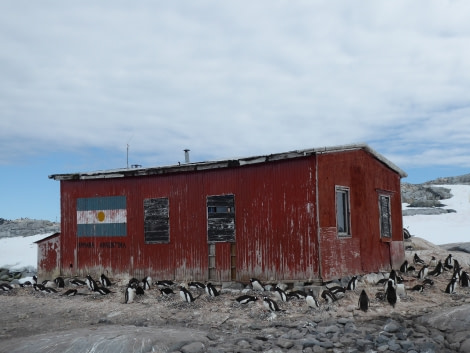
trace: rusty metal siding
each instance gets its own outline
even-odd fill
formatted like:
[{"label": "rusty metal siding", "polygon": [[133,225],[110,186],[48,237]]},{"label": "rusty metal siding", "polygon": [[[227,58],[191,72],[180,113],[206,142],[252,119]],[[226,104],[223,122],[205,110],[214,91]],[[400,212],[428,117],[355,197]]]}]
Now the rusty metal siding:
[{"label": "rusty metal siding", "polygon": [[60,233],[58,233],[37,242],[37,255],[38,259],[37,272],[39,280],[49,279],[57,277],[60,273]]},{"label": "rusty metal siding", "polygon": [[[368,153],[362,150],[339,153],[329,153],[318,156],[319,202],[319,212],[321,255],[321,273],[324,280],[336,279],[339,272],[345,275],[350,275],[391,269],[392,263],[392,248],[390,242],[402,240],[402,230],[400,188],[400,176]],[[344,186],[350,188],[351,220],[351,230],[352,236],[348,238],[339,238],[336,234],[335,195],[335,186]],[[378,199],[380,191],[385,191],[391,195],[392,231],[392,239],[381,239],[380,234],[380,217]],[[399,261],[403,256],[398,248],[393,254],[394,262]]]}]

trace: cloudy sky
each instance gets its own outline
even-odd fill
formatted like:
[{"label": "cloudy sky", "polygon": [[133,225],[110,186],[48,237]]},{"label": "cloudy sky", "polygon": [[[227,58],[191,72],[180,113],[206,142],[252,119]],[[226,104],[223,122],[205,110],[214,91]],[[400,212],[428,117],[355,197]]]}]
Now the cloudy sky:
[{"label": "cloudy sky", "polygon": [[404,181],[417,183],[443,176],[462,175],[470,171],[470,1],[361,1],[361,6],[351,1],[79,1],[1,1],[0,8],[0,201],[0,218],[14,219],[22,217],[56,220],[60,219],[59,182],[48,179],[48,175],[124,167],[129,163],[150,166],[174,164],[184,160],[183,148],[190,148],[191,162],[275,153],[299,149],[364,142],[406,171],[409,176]]}]

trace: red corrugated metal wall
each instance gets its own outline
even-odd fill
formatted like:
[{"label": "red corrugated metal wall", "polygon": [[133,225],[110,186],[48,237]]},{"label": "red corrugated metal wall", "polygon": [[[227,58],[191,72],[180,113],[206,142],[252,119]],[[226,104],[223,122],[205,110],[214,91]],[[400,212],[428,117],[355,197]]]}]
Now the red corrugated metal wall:
[{"label": "red corrugated metal wall", "polygon": [[[127,274],[138,277],[149,275],[159,278],[166,278],[182,280],[208,280],[207,212],[206,199],[209,195],[233,194],[235,199],[235,216],[236,238],[234,249],[229,243],[216,243],[216,276],[218,281],[236,280],[245,281],[254,276],[264,280],[302,280],[319,278],[319,271],[315,199],[315,158],[311,157],[232,168],[156,176],[87,180],[61,181],[62,233],[62,270],[71,274],[79,274],[108,272],[113,275]],[[77,237],[76,198],[125,195],[127,199],[127,237]],[[169,244],[144,244],[144,218],[143,199],[165,197],[169,199],[170,239]]]},{"label": "red corrugated metal wall", "polygon": [[[382,163],[363,150],[356,150],[347,152],[322,154],[318,156],[319,208],[321,263],[321,272],[323,280],[329,280],[349,275],[387,270],[391,270],[391,265],[403,261],[403,247],[402,243],[403,237],[400,186],[400,176]],[[336,230],[335,186],[342,186],[350,188],[351,238],[338,238]],[[379,192],[385,192],[391,196],[392,238],[385,240],[380,237],[379,209],[378,200]]]},{"label": "red corrugated metal wall", "polygon": [[38,250],[38,276],[40,280],[49,279],[57,277],[60,273],[60,234],[55,234],[37,242]]}]

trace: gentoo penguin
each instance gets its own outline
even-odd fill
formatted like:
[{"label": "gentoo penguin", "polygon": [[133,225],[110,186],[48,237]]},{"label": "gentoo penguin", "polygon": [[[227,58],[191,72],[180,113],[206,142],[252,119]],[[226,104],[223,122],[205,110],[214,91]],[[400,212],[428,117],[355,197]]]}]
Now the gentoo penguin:
[{"label": "gentoo penguin", "polygon": [[370,304],[370,301],[368,296],[364,289],[363,289],[359,297],[358,303],[359,309],[365,312],[367,312]]},{"label": "gentoo penguin", "polygon": [[79,279],[73,279],[69,281],[70,284],[74,286],[82,286],[86,285],[86,282]]},{"label": "gentoo penguin", "polygon": [[150,276],[146,276],[142,281],[143,285],[143,289],[145,290],[149,290],[151,288],[151,284],[152,280]]},{"label": "gentoo penguin", "polygon": [[101,274],[100,279],[101,285],[104,287],[108,287],[112,285],[111,281],[109,279],[105,274]]},{"label": "gentoo penguin", "polygon": [[287,302],[288,298],[288,297],[284,290],[283,290],[277,286],[274,289],[274,293],[279,300],[283,302]]},{"label": "gentoo penguin", "polygon": [[145,293],[144,289],[142,289],[144,288],[138,285],[137,286],[135,285],[131,286],[136,289],[136,295],[144,295]]},{"label": "gentoo penguin", "polygon": [[38,279],[36,275],[33,275],[32,280],[33,278],[33,284],[37,284],[37,279]]},{"label": "gentoo penguin", "polygon": [[408,262],[406,259],[400,267],[400,272],[405,273],[408,271]]},{"label": "gentoo penguin", "polygon": [[97,287],[95,291],[102,295],[106,295],[113,292],[107,288],[105,287]]},{"label": "gentoo penguin", "polygon": [[338,299],[335,294],[334,294],[329,290],[327,289],[322,292],[321,297],[330,304],[338,300]]},{"label": "gentoo penguin", "polygon": [[129,286],[126,288],[125,295],[125,303],[128,304],[132,303],[134,301],[136,294],[136,289],[133,287]]},{"label": "gentoo penguin", "polygon": [[58,278],[57,276],[54,280],[55,283],[58,288],[64,288],[65,286],[65,282],[63,278],[59,276]]},{"label": "gentoo penguin", "polygon": [[358,282],[358,278],[355,274],[349,281],[347,286],[346,289],[349,290],[355,291],[357,287]]},{"label": "gentoo penguin", "polygon": [[414,264],[419,264],[423,265],[425,264],[424,260],[421,259],[417,254],[416,252],[414,255],[414,256],[413,260]]},{"label": "gentoo penguin", "polygon": [[294,290],[286,293],[289,299],[290,298],[305,299],[307,295],[308,294],[304,291],[300,290]]},{"label": "gentoo penguin", "polygon": [[423,266],[418,273],[417,278],[421,279],[425,279],[427,277],[428,273],[428,265],[423,265]]},{"label": "gentoo penguin", "polygon": [[386,296],[387,300],[389,303],[394,308],[395,305],[397,301],[397,296],[395,288],[393,284],[393,281],[389,280],[388,285],[386,292]]},{"label": "gentoo penguin", "polygon": [[467,272],[463,271],[462,270],[460,277],[460,283],[461,287],[469,287],[469,276]]},{"label": "gentoo penguin", "polygon": [[209,282],[206,286],[205,289],[206,292],[209,296],[214,297],[218,296],[220,294],[215,287],[215,286],[211,285],[213,284]]},{"label": "gentoo penguin", "polygon": [[198,289],[205,289],[206,286],[202,283],[201,282],[191,281],[193,282],[189,282],[188,285],[189,288]]},{"label": "gentoo penguin", "polygon": [[275,301],[271,299],[266,296],[264,296],[263,299],[263,304],[266,309],[274,312],[275,311],[282,311],[279,307],[277,303]]},{"label": "gentoo penguin", "polygon": [[44,287],[41,291],[45,293],[57,293],[57,290],[51,287]]},{"label": "gentoo penguin", "polygon": [[460,279],[461,274],[462,270],[462,269],[459,263],[456,259],[454,259],[454,263],[453,267],[454,271],[453,272],[453,277],[457,277],[455,278]]},{"label": "gentoo penguin", "polygon": [[13,288],[10,284],[6,283],[2,283],[1,285],[0,283],[0,289],[6,292],[7,292],[13,289]]},{"label": "gentoo penguin", "polygon": [[241,304],[247,304],[247,303],[256,301],[259,299],[255,296],[247,295],[243,295],[236,298],[236,301]]},{"label": "gentoo penguin", "polygon": [[454,276],[450,281],[446,287],[445,292],[446,293],[451,294],[455,293],[457,280]]},{"label": "gentoo penguin", "polygon": [[416,285],[411,288],[410,289],[410,290],[419,292],[423,292],[424,290],[424,285],[418,284]]},{"label": "gentoo penguin", "polygon": [[96,291],[97,287],[98,287],[94,279],[89,275],[87,275],[86,278],[85,283],[86,281],[87,286],[90,291]]},{"label": "gentoo penguin", "polygon": [[428,278],[424,279],[422,283],[424,285],[422,286],[428,285],[432,286],[434,285],[434,281],[431,279]]},{"label": "gentoo penguin", "polygon": [[136,278],[131,278],[128,283],[128,286],[131,286],[136,287],[140,285],[140,281]]},{"label": "gentoo penguin", "polygon": [[265,289],[264,287],[258,279],[254,278],[250,278],[250,282],[253,289],[253,290],[260,291],[264,291]]},{"label": "gentoo penguin", "polygon": [[75,296],[77,293],[77,289],[68,289],[67,291],[62,294],[62,296]]},{"label": "gentoo penguin", "polygon": [[190,303],[195,301],[197,299],[192,296],[191,292],[184,287],[182,286],[180,286],[179,292],[181,297],[183,301]]},{"label": "gentoo penguin", "polygon": [[33,284],[33,289],[34,287],[35,291],[41,291],[45,289],[46,287],[43,285],[39,283],[35,284],[37,283]]},{"label": "gentoo penguin", "polygon": [[306,302],[309,307],[315,308],[319,308],[320,306],[314,294],[312,289],[310,289],[307,294],[305,298]]},{"label": "gentoo penguin", "polygon": [[168,296],[173,295],[175,294],[173,290],[169,287],[162,287],[164,288],[159,288],[160,293],[161,291],[162,296]]},{"label": "gentoo penguin", "polygon": [[434,276],[436,277],[438,276],[444,272],[444,268],[442,263],[439,259],[439,261],[437,265],[432,271],[428,272],[429,277],[430,276]]},{"label": "gentoo penguin", "polygon": [[56,283],[52,280],[44,280],[42,283],[43,286],[48,287],[56,287]]},{"label": "gentoo penguin", "polygon": [[429,266],[433,267],[437,266],[437,260],[435,256],[432,256],[432,257],[429,263]]},{"label": "gentoo penguin", "polygon": [[174,282],[170,280],[160,280],[162,281],[157,281],[155,284],[158,286],[162,286],[169,287],[174,285]]},{"label": "gentoo penguin", "polygon": [[408,266],[407,270],[408,272],[412,272],[416,270],[414,266]]},{"label": "gentoo penguin", "polygon": [[330,287],[329,290],[332,293],[338,298],[340,298],[344,297],[346,289],[345,287],[337,286],[333,286],[335,287]]},{"label": "gentoo penguin", "polygon": [[445,268],[447,269],[451,269],[453,268],[453,264],[451,263],[453,263],[452,254],[449,254],[445,260],[444,265]]},{"label": "gentoo penguin", "polygon": [[389,275],[389,277],[387,283],[391,280],[393,281],[393,284],[396,288],[396,284],[398,283],[397,277],[397,274],[395,270],[393,269],[392,269]]}]

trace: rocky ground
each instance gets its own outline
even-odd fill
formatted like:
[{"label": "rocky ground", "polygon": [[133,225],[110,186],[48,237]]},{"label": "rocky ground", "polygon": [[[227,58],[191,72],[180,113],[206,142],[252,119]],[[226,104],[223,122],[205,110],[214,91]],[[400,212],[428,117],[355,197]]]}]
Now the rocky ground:
[{"label": "rocky ground", "polygon": [[[219,297],[211,298],[204,293],[193,303],[183,303],[178,294],[171,298],[162,297],[156,288],[147,291],[132,304],[124,304],[124,289],[127,281],[122,280],[112,287],[113,293],[105,296],[90,293],[85,287],[78,290],[84,294],[72,297],[38,292],[31,288],[16,288],[9,292],[0,292],[0,352],[229,352],[470,352],[470,288],[458,288],[456,294],[445,294],[444,290],[451,276],[450,271],[433,278],[435,284],[421,293],[407,290],[393,309],[386,301],[376,299],[376,293],[383,293],[383,286],[375,283],[383,274],[373,274],[361,277],[358,290],[346,292],[346,296],[333,304],[322,303],[319,309],[308,308],[304,300],[294,299],[285,303],[277,302],[284,311],[273,313],[266,311],[261,301],[241,306],[234,299],[242,292],[238,289],[225,288]],[[449,252],[414,236],[407,244],[415,249],[406,252],[406,256],[411,265],[414,252],[428,262],[432,256],[444,260]],[[372,303],[367,313],[358,310],[358,296],[363,288],[368,294]],[[470,254],[454,252],[454,256],[466,271],[470,266]],[[406,289],[410,288],[419,282],[415,272],[404,275]],[[268,291],[267,296],[274,298],[273,293]]]}]

